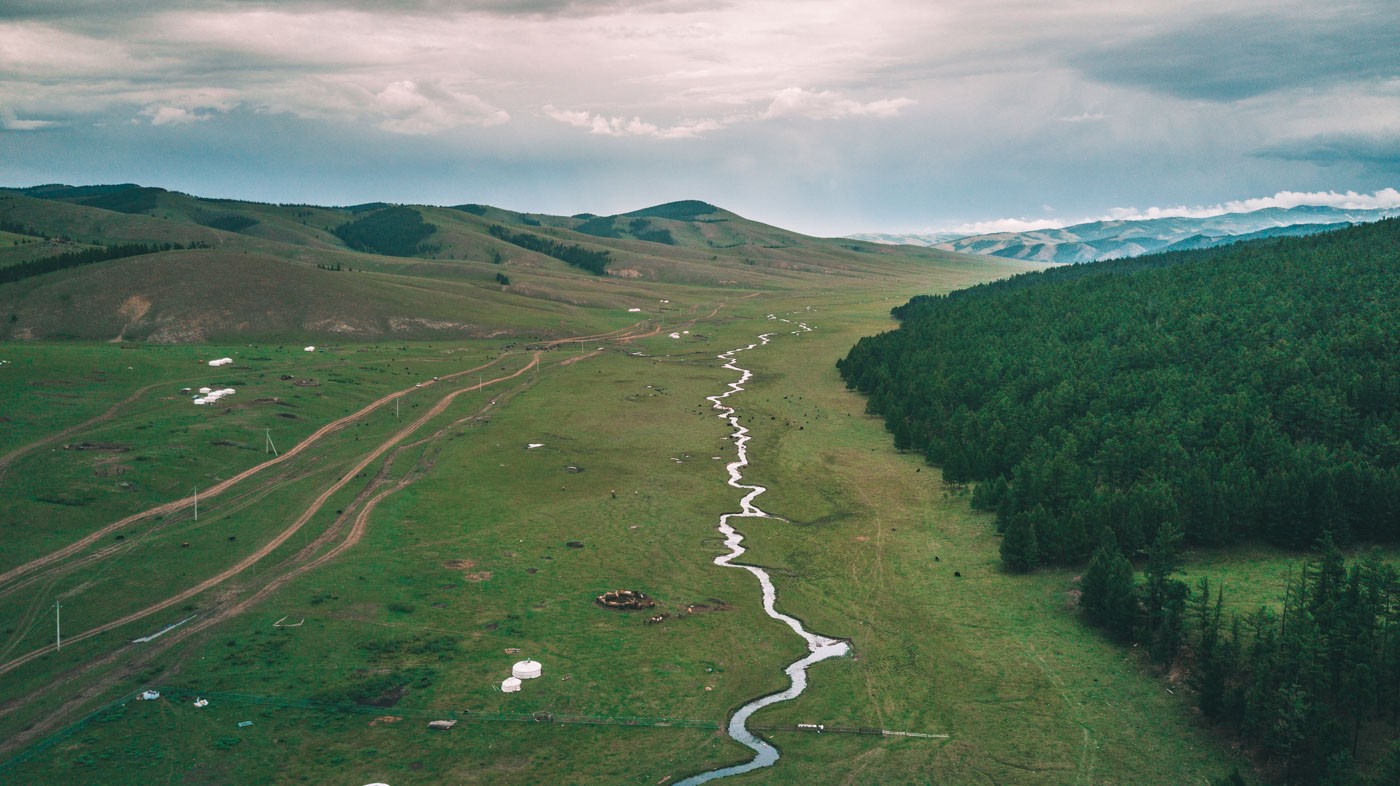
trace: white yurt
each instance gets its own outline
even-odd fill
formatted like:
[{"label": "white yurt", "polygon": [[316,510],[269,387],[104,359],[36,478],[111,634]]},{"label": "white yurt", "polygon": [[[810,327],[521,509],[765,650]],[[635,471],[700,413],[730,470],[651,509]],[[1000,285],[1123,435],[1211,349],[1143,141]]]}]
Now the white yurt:
[{"label": "white yurt", "polygon": [[306,352],[314,352],[315,350],[315,346],[308,346],[304,348],[305,353]]},{"label": "white yurt", "polygon": [[519,692],[521,689],[521,680],[515,677],[510,677],[503,681],[501,685],[501,692],[506,693]]},{"label": "white yurt", "polygon": [[537,678],[542,675],[542,665],[538,662],[528,659],[514,664],[512,668],[512,676],[521,680]]},{"label": "white yurt", "polygon": [[202,387],[197,391],[201,394],[206,394],[212,392],[212,388],[208,387]]}]

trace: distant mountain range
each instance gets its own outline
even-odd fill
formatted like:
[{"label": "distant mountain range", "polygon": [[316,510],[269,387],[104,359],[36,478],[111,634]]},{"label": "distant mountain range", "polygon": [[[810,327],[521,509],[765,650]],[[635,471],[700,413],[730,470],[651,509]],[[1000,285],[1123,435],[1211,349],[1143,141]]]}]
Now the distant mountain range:
[{"label": "distant mountain range", "polygon": [[1245,213],[1230,213],[1201,218],[1174,217],[1139,220],[1096,221],[1063,228],[965,236],[946,233],[922,234],[857,234],[849,237],[874,242],[924,246],[953,251],[1049,263],[1075,263],[1137,256],[1150,253],[1205,248],[1260,238],[1306,235],[1400,215],[1400,208],[1349,210],[1320,206],[1301,206],[1290,208],[1271,208]]}]

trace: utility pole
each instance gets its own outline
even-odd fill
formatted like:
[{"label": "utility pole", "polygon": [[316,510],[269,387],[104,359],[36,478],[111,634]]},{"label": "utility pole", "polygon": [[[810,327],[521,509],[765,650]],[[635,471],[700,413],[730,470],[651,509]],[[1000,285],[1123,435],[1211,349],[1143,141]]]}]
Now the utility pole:
[{"label": "utility pole", "polygon": [[275,456],[279,455],[277,450],[270,437],[270,428],[265,428],[266,442],[265,453],[270,452]]},{"label": "utility pole", "polygon": [[61,601],[56,600],[55,604],[56,622],[56,651],[61,649],[61,617],[60,613],[61,607]]},{"label": "utility pole", "polygon": [[194,521],[198,521],[198,505],[197,486],[193,490],[193,499]]}]

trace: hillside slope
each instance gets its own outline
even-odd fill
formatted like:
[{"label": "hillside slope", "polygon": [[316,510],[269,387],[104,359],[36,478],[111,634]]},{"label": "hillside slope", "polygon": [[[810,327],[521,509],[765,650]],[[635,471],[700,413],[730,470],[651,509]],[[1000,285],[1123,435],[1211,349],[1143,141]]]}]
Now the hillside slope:
[{"label": "hillside slope", "polygon": [[[196,341],[236,337],[378,338],[517,334],[539,324],[538,312],[554,315],[544,322],[589,332],[678,296],[677,286],[706,301],[734,292],[781,291],[838,284],[828,279],[934,276],[960,286],[1026,269],[1024,265],[938,251],[812,238],[754,222],[700,202],[673,203],[608,218],[527,214],[479,205],[443,207],[372,204],[338,208],[215,200],[133,185],[72,187],[55,185],[0,191],[0,228],[10,240],[0,243],[0,267],[61,257],[100,257],[110,245],[145,244],[155,254],[79,264],[0,286],[1,337]],[[590,270],[573,263],[592,259]]]}]

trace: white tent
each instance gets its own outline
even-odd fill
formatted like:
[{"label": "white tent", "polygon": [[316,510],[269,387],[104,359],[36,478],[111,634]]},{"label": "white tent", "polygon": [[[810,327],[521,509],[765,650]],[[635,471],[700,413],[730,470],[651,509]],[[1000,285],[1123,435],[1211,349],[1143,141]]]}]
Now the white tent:
[{"label": "white tent", "polygon": [[537,678],[542,675],[542,665],[538,662],[529,659],[515,663],[512,669],[512,673],[513,677],[523,680]]},{"label": "white tent", "polygon": [[501,685],[501,692],[506,693],[519,692],[521,689],[521,680],[515,677],[510,677],[503,681]]},{"label": "white tent", "polygon": [[316,348],[314,347],[316,346],[308,346],[304,348],[304,351],[309,352],[314,352]]}]

